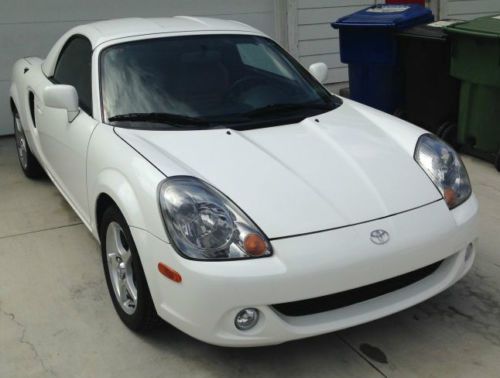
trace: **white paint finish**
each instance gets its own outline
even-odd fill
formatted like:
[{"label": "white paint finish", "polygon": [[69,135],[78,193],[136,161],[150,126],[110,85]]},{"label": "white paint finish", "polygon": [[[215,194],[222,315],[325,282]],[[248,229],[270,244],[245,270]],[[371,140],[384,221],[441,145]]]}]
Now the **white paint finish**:
[{"label": "white paint finish", "polygon": [[[346,101],[340,108],[313,118],[320,120],[319,125],[309,118],[299,124],[240,132],[234,130],[229,137],[224,130],[188,131],[173,131],[169,132],[117,129],[118,134],[140,151],[167,176],[186,175],[200,177],[217,188],[238,204],[264,231],[270,238],[281,237],[349,225],[386,216],[427,204],[441,197],[413,158],[413,147],[423,130],[408,125],[404,126],[401,121],[366,108],[357,109],[353,102]],[[401,133],[393,133],[396,127],[405,127],[404,138]],[[259,172],[259,181],[247,172]],[[404,191],[399,184],[402,180],[406,183]],[[300,198],[308,198],[308,201],[296,201]],[[404,150],[410,145],[410,151]]]},{"label": "white paint finish", "polygon": [[328,66],[323,62],[318,62],[320,63],[315,63],[311,64],[308,68],[309,72],[321,83],[323,83],[326,81],[328,74]]},{"label": "white paint finish", "polygon": [[[41,71],[39,60],[33,60],[27,74],[23,70],[28,63],[23,59],[15,65],[12,93],[17,100],[30,145],[55,184],[96,238],[95,204],[100,193],[105,193],[114,199],[131,228],[158,313],[180,329],[197,338],[218,345],[239,346],[267,345],[325,333],[362,323],[396,312],[427,299],[450,286],[470,269],[473,259],[464,260],[466,245],[476,239],[478,205],[474,195],[458,208],[450,212],[431,181],[413,159],[415,144],[424,131],[399,119],[349,100],[335,110],[306,119],[298,124],[227,133],[223,129],[180,131],[154,131],[111,128],[81,113],[70,125],[63,110],[48,109],[41,104],[36,130],[28,120],[27,88],[31,87],[39,96],[49,83]],[[157,188],[167,175],[193,175],[212,184],[238,204],[272,239],[274,255],[268,258],[223,262],[203,262],[184,259],[169,245],[158,206]],[[442,259],[446,259],[436,272],[417,283],[365,302],[319,314],[289,318],[270,309],[271,304],[304,299],[347,290],[405,273]],[[260,308],[262,317],[257,327],[244,334],[234,329],[234,313],[247,306]],[[174,284],[157,273],[158,261],[165,261],[183,276],[182,286]],[[381,228],[391,233],[391,242],[382,246],[370,243],[369,232]],[[93,87],[98,87],[95,55],[93,61]]]},{"label": "white paint finish", "polygon": [[65,85],[55,85],[53,86],[49,86],[45,88],[42,95],[43,97],[43,102],[49,107],[53,108],[62,109],[67,112],[67,116],[68,122],[72,122],[79,113],[79,102],[78,95],[76,90],[73,86]]},{"label": "white paint finish", "polygon": [[75,35],[84,35],[90,42],[95,52],[93,57],[97,57],[102,48],[118,40],[122,42],[138,39],[149,35],[154,37],[171,36],[186,33],[219,33],[223,32],[232,33],[249,33],[257,35],[265,35],[258,30],[240,22],[230,21],[211,18],[197,18],[185,16],[176,16],[165,18],[125,18],[113,20],[101,21],[78,26],[68,31],[61,37],[58,40],[50,50],[46,58],[42,64],[42,69],[47,77],[52,77],[61,51],[64,47],[68,39]]},{"label": "white paint finish", "polygon": [[[390,219],[372,222],[357,226],[303,237],[273,241],[275,254],[272,258],[224,263],[199,263],[182,259],[167,245],[142,230],[134,229],[133,234],[139,249],[148,247],[147,259],[152,263],[162,258],[185,278],[182,287],[164,279],[153,269],[146,271],[150,284],[150,289],[155,295],[159,314],[171,324],[203,341],[226,346],[253,346],[273,344],[329,332],[359,324],[405,309],[442,291],[457,281],[471,268],[473,258],[464,262],[465,247],[475,236],[477,201],[472,197],[467,204],[471,216],[458,227],[443,201]],[[379,281],[436,261],[447,259],[436,272],[415,284],[362,303],[318,314],[295,317],[288,317],[274,311],[269,305],[308,298],[343,291],[352,287]],[[234,328],[234,317],[238,310],[247,306],[256,307],[261,311],[262,319],[257,327],[243,334]],[[390,229],[397,239],[394,244],[375,248],[368,238],[369,233],[376,228]],[[198,301],[186,301],[186,290],[192,294]],[[411,247],[405,240],[415,240]],[[228,282],[233,283],[228,291]],[[428,239],[420,236],[429,235]]]},{"label": "white paint finish", "polygon": [[[0,314],[0,345],[5,346],[0,354],[0,377],[54,377],[44,367],[59,377],[85,378],[107,376],[112,371],[124,378],[165,376],[167,371],[180,377],[236,377],[244,378],[289,376],[314,378],[333,377],[382,377],[360,355],[359,346],[364,343],[379,347],[387,356],[389,364],[373,362],[386,376],[415,377],[429,376],[495,377],[500,367],[498,304],[500,300],[500,257],[498,253],[500,201],[500,176],[491,164],[469,157],[463,157],[480,201],[480,236],[477,259],[470,273],[460,282],[442,294],[420,305],[386,318],[347,330],[265,349],[243,349],[228,351],[206,345],[168,326],[161,327],[145,339],[129,331],[118,321],[102,276],[102,264],[98,245],[82,225],[39,231],[59,226],[51,222],[62,219],[61,214],[76,217],[49,181],[30,181],[23,177],[16,159],[13,138],[1,138],[0,143],[1,178],[0,227],[15,223],[19,226],[7,233],[28,233],[0,239],[0,290],[2,297],[2,310],[13,315]],[[116,345],[120,345],[122,352],[135,358],[121,361],[120,368],[116,366]],[[24,331],[27,343],[19,343]],[[220,363],[225,353],[232,356]],[[71,224],[67,219],[58,225]],[[31,345],[36,348],[38,355],[34,355]],[[167,283],[159,276],[157,281]],[[468,316],[464,317],[450,308]],[[252,368],[242,370],[242,365]]]}]

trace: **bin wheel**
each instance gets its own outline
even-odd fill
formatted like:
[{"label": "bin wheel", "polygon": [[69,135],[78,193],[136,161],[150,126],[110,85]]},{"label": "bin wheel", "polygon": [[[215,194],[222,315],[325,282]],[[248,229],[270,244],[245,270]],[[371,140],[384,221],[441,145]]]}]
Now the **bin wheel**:
[{"label": "bin wheel", "polygon": [[445,122],[438,128],[436,133],[440,138],[453,147],[456,148],[458,147],[458,143],[457,132],[458,132],[456,123],[450,122]]},{"label": "bin wheel", "polygon": [[496,156],[495,164],[496,170],[500,172],[500,150],[499,150]]}]

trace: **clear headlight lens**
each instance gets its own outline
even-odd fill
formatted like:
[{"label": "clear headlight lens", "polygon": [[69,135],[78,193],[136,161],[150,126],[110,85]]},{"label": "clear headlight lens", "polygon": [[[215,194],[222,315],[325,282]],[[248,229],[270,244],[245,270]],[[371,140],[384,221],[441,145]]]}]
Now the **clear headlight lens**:
[{"label": "clear headlight lens", "polygon": [[267,238],[253,222],[234,204],[218,190],[196,178],[185,176],[178,176],[167,179],[160,185],[159,198],[161,212],[170,238],[177,251],[186,258],[212,260],[237,259],[268,256],[272,254],[271,246]]},{"label": "clear headlight lens", "polygon": [[455,208],[469,198],[471,194],[471,184],[466,170],[459,156],[455,150],[437,137],[431,134],[425,134],[420,137],[415,150],[415,159],[420,166],[429,177],[441,193],[447,204],[450,209]]}]

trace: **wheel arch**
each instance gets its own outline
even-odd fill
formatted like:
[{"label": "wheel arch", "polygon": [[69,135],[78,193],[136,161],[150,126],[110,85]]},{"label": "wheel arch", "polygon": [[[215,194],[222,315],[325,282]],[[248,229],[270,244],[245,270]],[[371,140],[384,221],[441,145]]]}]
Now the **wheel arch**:
[{"label": "wheel arch", "polygon": [[132,185],[122,173],[114,169],[106,169],[99,174],[95,182],[91,203],[93,207],[91,223],[93,233],[99,241],[99,234],[102,216],[105,210],[110,206],[116,206],[123,215],[129,226],[142,228],[146,227],[144,219],[145,219],[137,194]]},{"label": "wheel arch", "polygon": [[95,209],[95,219],[97,232],[99,233],[101,225],[102,218],[104,214],[104,213],[109,207],[114,206],[118,208],[119,210],[119,206],[116,203],[108,194],[103,192],[99,194],[96,200]]},{"label": "wheel arch", "polygon": [[12,113],[14,114],[18,112],[17,107],[17,106],[14,100],[11,95],[10,99],[9,97],[10,108]]}]

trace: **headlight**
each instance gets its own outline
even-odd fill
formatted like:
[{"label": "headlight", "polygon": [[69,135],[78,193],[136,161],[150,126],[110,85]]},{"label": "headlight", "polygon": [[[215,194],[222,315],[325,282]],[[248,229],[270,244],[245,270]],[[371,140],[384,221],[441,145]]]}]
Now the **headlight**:
[{"label": "headlight", "polygon": [[187,258],[205,260],[237,259],[268,256],[272,254],[271,244],[261,230],[234,204],[218,190],[196,178],[185,176],[176,176],[166,180],[160,185],[159,192],[160,208],[168,234],[174,246],[179,253]]},{"label": "headlight", "polygon": [[419,139],[415,151],[415,159],[420,166],[430,178],[442,195],[450,209],[454,208],[468,199],[471,194],[471,184],[466,170],[458,154],[448,145],[437,137],[431,134],[424,134]]}]

